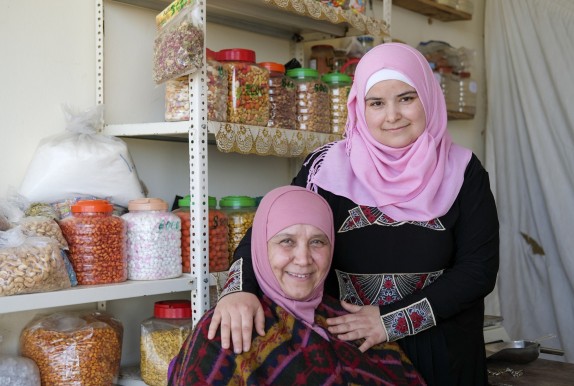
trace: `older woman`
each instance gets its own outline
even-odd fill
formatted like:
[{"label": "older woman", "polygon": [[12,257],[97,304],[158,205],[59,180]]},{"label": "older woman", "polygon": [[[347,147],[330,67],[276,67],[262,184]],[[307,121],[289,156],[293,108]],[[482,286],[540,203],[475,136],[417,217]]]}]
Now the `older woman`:
[{"label": "older woman", "polygon": [[174,364],[169,383],[173,385],[414,385],[424,384],[418,373],[396,344],[389,343],[376,346],[366,354],[361,352],[356,343],[339,340],[327,330],[326,318],[342,315],[343,311],[335,299],[323,296],[323,285],[330,268],[333,252],[334,233],[332,212],[327,202],[317,194],[300,187],[288,186],[274,189],[263,198],[256,213],[252,230],[251,252],[254,272],[262,292],[260,297],[267,333],[254,339],[250,352],[238,354],[222,348],[220,335],[209,341],[207,333],[214,311],[206,313],[184,344]]}]

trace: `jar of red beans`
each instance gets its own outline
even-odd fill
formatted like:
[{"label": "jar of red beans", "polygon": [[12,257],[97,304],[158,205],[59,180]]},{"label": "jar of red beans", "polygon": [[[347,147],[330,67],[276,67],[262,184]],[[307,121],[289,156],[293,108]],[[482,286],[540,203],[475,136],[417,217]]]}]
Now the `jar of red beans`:
[{"label": "jar of red beans", "polygon": [[227,111],[227,122],[262,126],[266,126],[269,118],[269,73],[267,69],[263,68],[256,64],[256,56],[254,51],[246,49],[224,49],[217,53],[216,59],[222,63],[227,72],[228,86]]},{"label": "jar of red beans", "polygon": [[126,226],[125,221],[119,217],[113,215],[113,205],[106,200],[82,200],[71,206],[71,217],[64,218],[60,223],[60,227],[69,246],[69,257],[76,275],[78,284],[85,285],[102,284],[122,282],[127,279]]},{"label": "jar of red beans", "polygon": [[229,241],[228,245],[229,251],[229,257],[232,261],[234,252],[247,231],[252,225],[256,209],[256,203],[254,198],[246,196],[225,196],[219,202],[220,209],[228,216],[229,232]]},{"label": "jar of red beans", "polygon": [[258,64],[268,70],[270,75],[269,80],[269,106],[270,104],[268,127],[296,130],[296,107],[295,102],[296,92],[293,80],[285,75],[285,66],[279,63],[271,62],[263,62]]}]

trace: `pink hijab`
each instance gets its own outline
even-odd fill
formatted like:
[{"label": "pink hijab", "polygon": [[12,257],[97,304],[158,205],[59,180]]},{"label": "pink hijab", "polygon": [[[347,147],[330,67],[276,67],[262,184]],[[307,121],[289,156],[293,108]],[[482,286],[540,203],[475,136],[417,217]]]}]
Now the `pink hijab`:
[{"label": "pink hijab", "polygon": [[[318,187],[347,198],[360,205],[377,207],[385,214],[397,221],[428,221],[446,214],[454,202],[463,183],[465,170],[472,154],[470,150],[454,144],[447,130],[447,114],[445,100],[440,87],[427,61],[421,53],[408,45],[397,43],[386,43],[371,49],[360,61],[356,69],[354,80],[348,99],[348,116],[345,139],[330,145],[323,156],[315,160],[310,170],[307,187],[315,191]],[[426,129],[415,142],[403,148],[391,148],[376,141],[368,130],[365,118],[365,99],[367,83],[370,77],[383,69],[393,70],[403,75],[417,91],[426,115]]]},{"label": "pink hijab", "polygon": [[294,186],[284,186],[272,190],[263,197],[255,214],[252,229],[251,250],[255,274],[263,293],[280,306],[326,338],[326,332],[314,323],[315,310],[320,303],[323,295],[323,286],[327,273],[322,279],[307,299],[301,300],[288,299],[282,290],[271,268],[269,261],[267,245],[268,240],[287,227],[297,224],[308,224],[313,225],[323,231],[331,242],[331,260],[334,243],[334,229],[332,212],[327,202],[319,195],[302,187]]}]

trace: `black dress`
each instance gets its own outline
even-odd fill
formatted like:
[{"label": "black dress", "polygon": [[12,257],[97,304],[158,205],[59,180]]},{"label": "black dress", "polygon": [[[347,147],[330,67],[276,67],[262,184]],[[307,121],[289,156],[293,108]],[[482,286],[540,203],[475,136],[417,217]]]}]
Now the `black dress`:
[{"label": "black dress", "polygon": [[[464,182],[454,204],[445,216],[426,222],[396,222],[377,209],[357,205],[348,199],[320,189],[319,193],[328,201],[333,211],[336,235],[334,259],[325,289],[326,293],[355,304],[379,304],[382,321],[390,340],[398,342],[429,385],[487,385],[487,375],[483,331],[484,297],[493,290],[498,270],[499,252],[499,228],[495,202],[490,189],[488,174],[474,154],[465,171]],[[235,251],[235,262],[223,294],[240,290],[257,293],[257,286],[250,260],[250,231]],[[292,184],[306,187],[309,161],[305,163]]]}]

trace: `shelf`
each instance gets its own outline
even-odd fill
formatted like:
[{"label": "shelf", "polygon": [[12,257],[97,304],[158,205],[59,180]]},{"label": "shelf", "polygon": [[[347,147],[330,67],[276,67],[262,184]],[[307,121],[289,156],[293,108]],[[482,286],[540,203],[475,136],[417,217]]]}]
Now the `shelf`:
[{"label": "shelf", "polygon": [[395,5],[440,21],[450,21],[471,20],[472,14],[467,13],[445,5],[436,2],[432,0],[393,0],[393,5]]},{"label": "shelf", "polygon": [[[376,19],[337,7],[332,7],[315,0],[206,0],[207,21],[270,36],[280,37],[291,40],[298,40],[304,36],[305,40],[324,39],[330,37],[339,37],[368,34],[376,36],[386,37],[390,36],[390,25],[381,19]],[[160,11],[170,4],[170,0],[116,0],[116,1]]]},{"label": "shelf", "polygon": [[[291,130],[279,129],[248,125],[209,121],[208,126],[208,132],[220,151],[227,153],[233,152],[243,154],[268,155],[288,158],[305,156],[317,148],[327,143],[341,139],[341,135]],[[187,142],[190,124],[187,120],[179,122],[164,122],[133,124],[126,124],[106,125],[103,134],[121,137],[172,141],[179,142]]]},{"label": "shelf", "polygon": [[467,120],[474,119],[475,114],[468,113],[464,112],[452,111],[448,110],[450,111],[447,111],[448,119],[451,120]]},{"label": "shelf", "polygon": [[16,295],[0,297],[0,310],[4,313],[34,310],[41,308],[48,308],[122,299],[161,294],[176,292],[191,291],[195,288],[195,282],[193,278],[190,274],[184,274],[180,277],[171,279],[148,281],[135,281],[129,280],[121,283],[100,285],[80,285],[67,289],[56,291]]}]

